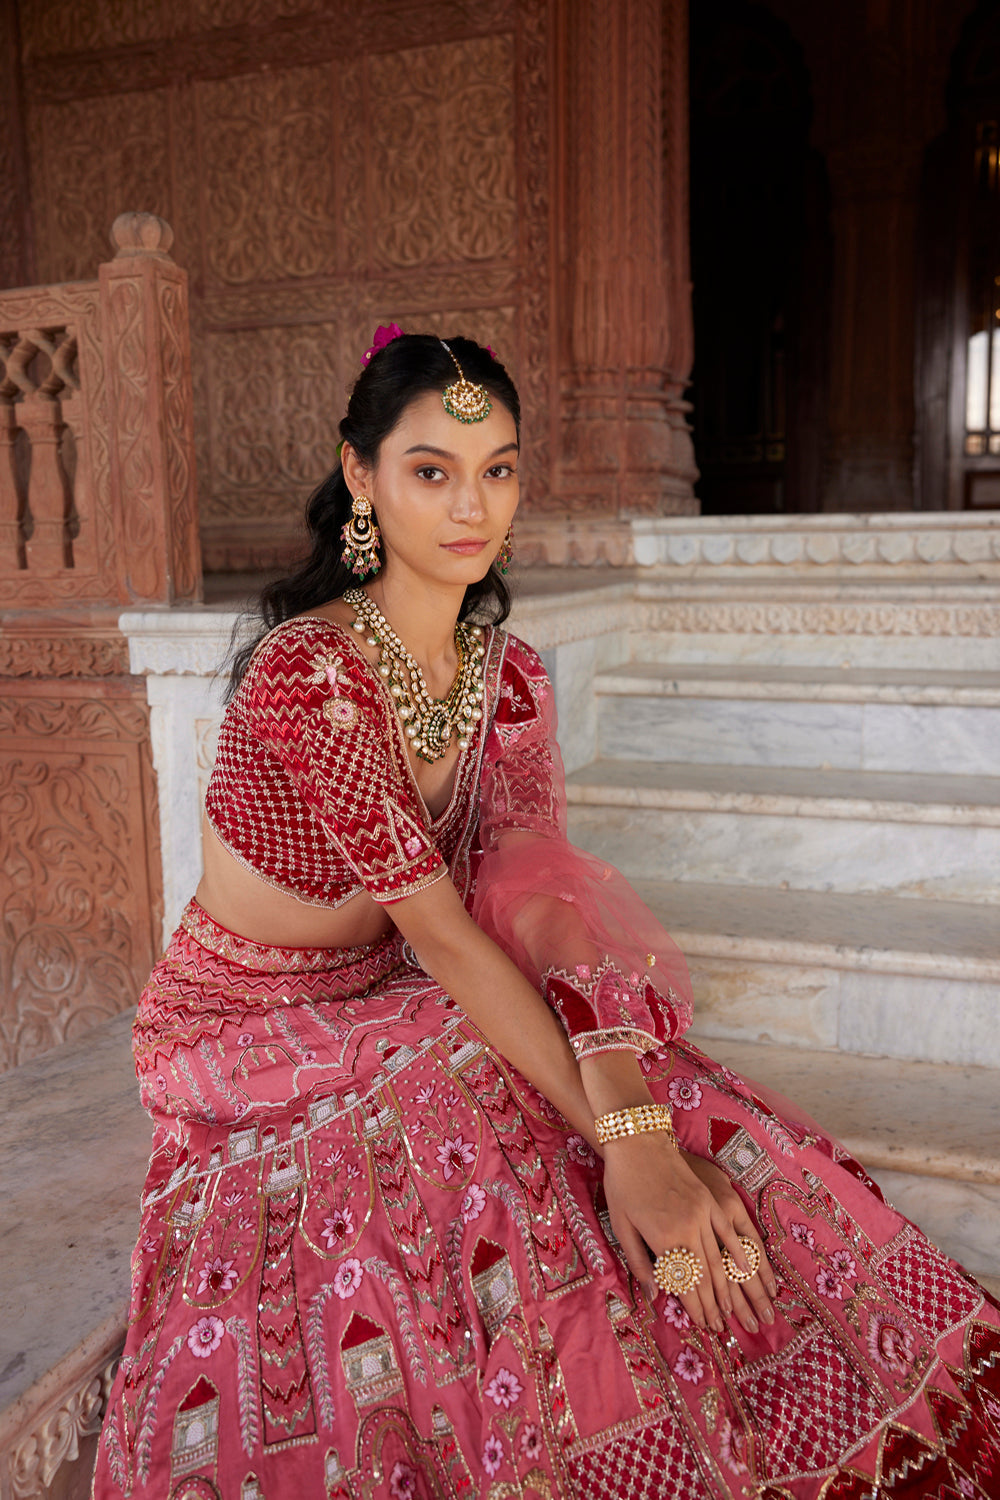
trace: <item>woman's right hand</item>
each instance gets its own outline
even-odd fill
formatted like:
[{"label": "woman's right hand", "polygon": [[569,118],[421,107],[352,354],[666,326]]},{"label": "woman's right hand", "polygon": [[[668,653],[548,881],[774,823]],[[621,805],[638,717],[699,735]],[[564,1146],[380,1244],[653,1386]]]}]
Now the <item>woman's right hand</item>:
[{"label": "woman's right hand", "polygon": [[724,1333],[724,1318],[736,1312],[747,1331],[756,1331],[756,1320],[745,1296],[727,1280],[719,1247],[729,1250],[738,1268],[749,1269],[738,1235],[748,1232],[760,1249],[761,1261],[757,1277],[764,1300],[759,1307],[766,1321],[770,1303],[763,1288],[765,1276],[774,1282],[758,1236],[737,1193],[715,1193],[663,1133],[646,1133],[614,1140],[604,1145],[604,1184],[611,1222],[630,1269],[652,1298],[661,1292],[653,1279],[649,1251],[656,1255],[681,1247],[690,1251],[700,1260],[705,1273],[694,1289],[678,1298],[696,1325]]}]

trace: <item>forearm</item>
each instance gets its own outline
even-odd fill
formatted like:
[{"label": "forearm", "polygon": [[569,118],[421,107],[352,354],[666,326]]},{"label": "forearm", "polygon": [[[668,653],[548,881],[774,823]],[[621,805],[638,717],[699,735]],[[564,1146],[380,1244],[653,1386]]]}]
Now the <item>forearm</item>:
[{"label": "forearm", "polygon": [[544,1000],[508,958],[490,939],[482,935],[471,953],[433,955],[433,975],[498,1052],[517,1068],[564,1116],[591,1143],[595,1142],[593,1117],[582,1082],[580,1069],[561,1024]]},{"label": "forearm", "polygon": [[652,1097],[642,1073],[635,1053],[630,1050],[616,1050],[591,1055],[580,1060],[579,1067],[583,1087],[588,1106],[594,1116],[651,1102]]},{"label": "forearm", "polygon": [[594,1143],[593,1113],[588,1103],[578,1065],[561,1024],[544,999],[507,956],[469,917],[450,881],[442,881],[416,896],[392,905],[391,914],[424,968],[462,1009],[490,1044],[539,1090],[589,1142]]}]

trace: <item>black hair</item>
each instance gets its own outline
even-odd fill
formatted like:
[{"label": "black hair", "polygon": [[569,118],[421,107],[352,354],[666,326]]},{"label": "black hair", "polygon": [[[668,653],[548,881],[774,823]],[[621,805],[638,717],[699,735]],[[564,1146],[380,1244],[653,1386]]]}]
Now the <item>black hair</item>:
[{"label": "black hair", "polygon": [[[249,616],[259,627],[231,656],[227,700],[234,694],[260,638],[285,620],[340,597],[359,580],[343,560],[342,529],[350,517],[353,500],[339,463],[308,499],[305,515],[310,551],[292,573],[266,585]],[[354,385],[345,416],[339,425],[340,435],[368,466],[375,466],[383,440],[393,430],[412,400],[429,391],[440,393],[458,376],[455,364],[438,336],[429,334],[402,334],[373,354]],[[520,436],[520,405],[516,389],[505,367],[478,343],[460,336],[447,340],[468,381],[481,384],[510,412]],[[510,612],[510,592],[495,563],[482,580],[467,587],[459,619],[501,625]]]}]

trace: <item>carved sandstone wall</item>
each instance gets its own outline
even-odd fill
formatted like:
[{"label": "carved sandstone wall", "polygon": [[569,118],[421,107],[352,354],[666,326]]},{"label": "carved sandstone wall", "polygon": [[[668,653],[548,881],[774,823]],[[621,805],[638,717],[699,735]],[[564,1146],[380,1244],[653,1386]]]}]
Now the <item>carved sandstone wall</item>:
[{"label": "carved sandstone wall", "polygon": [[[682,0],[477,0],[326,0],[31,0],[4,0],[17,22],[27,129],[26,169],[36,241],[33,276],[46,281],[94,275],[108,223],[126,202],[166,216],[176,231],[179,261],[189,270],[200,511],[205,566],[212,571],[267,566],[294,547],[303,498],[333,462],[346,391],[376,323],[468,332],[490,342],[520,377],[529,457],[527,510],[535,514],[691,511],[693,470],[680,396],[690,361],[685,251],[685,47]],[[612,137],[593,161],[577,129],[588,121]]]},{"label": "carved sandstone wall", "polygon": [[114,258],[99,267],[98,280],[0,291],[0,1069],[20,1064],[132,1003],[155,957],[160,937],[161,882],[157,807],[144,681],[130,676],[127,647],[117,626],[122,604],[196,602],[202,595],[197,530],[185,273],[169,259],[171,228],[157,217],[125,213],[113,225]]}]

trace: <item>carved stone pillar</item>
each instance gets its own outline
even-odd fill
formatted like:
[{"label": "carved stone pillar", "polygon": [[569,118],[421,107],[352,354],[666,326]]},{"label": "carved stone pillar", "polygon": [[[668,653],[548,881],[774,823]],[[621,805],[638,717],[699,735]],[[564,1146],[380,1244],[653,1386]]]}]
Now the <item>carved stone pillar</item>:
[{"label": "carved stone pillar", "polygon": [[556,502],[571,510],[611,515],[696,513],[694,459],[682,395],[691,367],[691,314],[687,259],[686,0],[555,0],[556,80],[560,127],[556,297],[561,429],[556,478]]},{"label": "carved stone pillar", "polygon": [[126,593],[134,599],[170,603],[201,598],[200,544],[198,535],[186,273],[173,263],[168,253],[174,235],[168,224],[153,214],[129,213],[117,217],[110,231],[116,258],[99,266],[101,303],[108,344],[106,360],[110,390],[111,490],[121,529],[119,541]]}]

